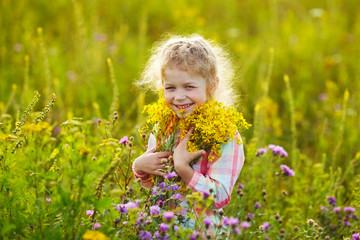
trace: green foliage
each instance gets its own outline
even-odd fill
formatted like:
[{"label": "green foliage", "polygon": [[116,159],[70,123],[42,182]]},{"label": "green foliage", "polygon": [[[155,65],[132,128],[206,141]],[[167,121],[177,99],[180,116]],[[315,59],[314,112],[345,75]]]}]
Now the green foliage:
[{"label": "green foliage", "polygon": [[[146,192],[132,179],[131,162],[144,151],[146,143],[136,130],[146,122],[141,113],[144,104],[153,101],[155,96],[140,91],[131,84],[138,78],[152,44],[165,33],[197,33],[225,45],[238,67],[234,88],[241,93],[239,109],[254,127],[242,135],[247,157],[239,180],[245,187],[233,190],[231,203],[225,208],[225,214],[250,223],[250,227],[242,230],[243,239],[265,238],[276,239],[283,237],[287,239],[323,238],[339,239],[351,236],[352,231],[359,232],[359,224],[355,216],[343,211],[346,206],[355,207],[357,215],[360,207],[359,168],[359,74],[358,62],[360,25],[358,1],[312,1],[308,0],[200,1],[175,0],[171,1],[107,1],[61,0],[50,3],[44,0],[32,1],[19,1],[3,0],[0,5],[0,159],[0,239],[79,239],[97,223],[101,224],[100,231],[112,239],[120,229],[130,230],[122,233],[121,238],[136,238],[140,230],[132,227],[137,219],[137,210],[133,211],[125,221],[113,205],[141,199],[140,208],[146,208]],[[279,144],[289,151],[289,157],[281,158],[269,153],[256,157],[257,149],[270,144]],[[295,176],[283,176],[280,167],[284,163],[295,171]],[[117,143],[123,135],[135,136],[131,146]],[[342,212],[334,213],[334,206],[328,203],[327,196],[335,197]],[[173,236],[187,237],[193,232],[171,232]],[[154,217],[154,225],[149,225],[148,230],[155,228],[162,219]],[[265,222],[271,223],[267,231],[258,228]],[[94,215],[86,215],[86,210],[94,210]],[[255,209],[255,202],[260,202],[261,208]],[[343,220],[348,220],[351,226],[345,226]],[[238,235],[230,231],[234,239]],[[253,218],[248,217],[248,213],[254,214]]]}]

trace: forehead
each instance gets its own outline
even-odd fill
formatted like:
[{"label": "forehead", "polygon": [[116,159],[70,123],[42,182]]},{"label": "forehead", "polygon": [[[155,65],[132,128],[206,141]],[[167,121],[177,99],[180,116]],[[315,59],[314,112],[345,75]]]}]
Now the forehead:
[{"label": "forehead", "polygon": [[173,68],[175,69],[170,68],[166,68],[164,71],[164,77],[163,75],[164,83],[165,84],[184,83],[195,83],[199,84],[206,83],[206,80],[200,75],[191,71],[187,71],[183,69],[179,68]]}]

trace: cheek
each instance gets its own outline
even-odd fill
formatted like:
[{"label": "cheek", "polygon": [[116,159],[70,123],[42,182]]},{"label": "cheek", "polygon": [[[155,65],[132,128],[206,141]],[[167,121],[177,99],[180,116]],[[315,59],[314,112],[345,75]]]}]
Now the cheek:
[{"label": "cheek", "polygon": [[165,100],[168,106],[171,102],[172,100],[172,98],[171,94],[167,93],[164,94]]}]

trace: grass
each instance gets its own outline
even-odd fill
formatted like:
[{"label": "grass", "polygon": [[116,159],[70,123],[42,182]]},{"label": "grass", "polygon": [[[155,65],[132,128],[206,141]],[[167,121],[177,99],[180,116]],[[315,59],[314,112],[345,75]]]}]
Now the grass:
[{"label": "grass", "polygon": [[[261,237],[280,238],[281,228],[285,228],[285,237],[290,239],[316,235],[321,239],[328,235],[332,238],[351,237],[351,231],[359,232],[359,222],[352,218],[350,228],[337,221],[332,206],[327,203],[327,196],[336,197],[338,206],[355,206],[357,214],[360,203],[359,184],[359,78],[358,55],[359,51],[360,19],[356,16],[360,8],[356,0],[342,1],[327,0],[316,2],[308,0],[296,1],[285,0],[249,1],[136,1],[101,1],[59,0],[51,4],[43,0],[33,2],[3,0],[0,6],[0,63],[0,139],[1,239],[27,238],[40,239],[78,239],[97,222],[103,223],[100,230],[112,239],[118,230],[112,222],[119,217],[111,204],[144,197],[137,184],[131,179],[132,192],[124,187],[127,180],[121,174],[105,176],[113,162],[124,164],[130,162],[145,149],[136,129],[145,123],[145,117],[141,112],[145,104],[153,102],[156,98],[153,94],[142,92],[132,84],[139,76],[149,55],[152,44],[166,33],[198,33],[223,45],[230,53],[238,69],[234,85],[240,96],[238,108],[254,126],[242,134],[245,143],[246,161],[239,180],[246,188],[233,191],[233,199],[224,212],[245,221],[249,212],[255,214],[255,219],[250,219],[251,227],[244,231],[243,238]],[[290,157],[279,158],[270,154],[256,157],[257,149],[270,144],[282,145],[288,152]],[[107,139],[119,139],[126,135],[134,137],[134,146],[129,157],[130,146],[118,145]],[[296,171],[295,177],[283,177],[279,167],[284,163]],[[86,210],[90,209],[111,210],[109,215],[86,216]],[[261,232],[258,227],[264,222],[270,222],[271,226],[269,232]],[[307,223],[308,219],[312,219],[323,228],[322,232]],[[97,192],[99,179],[103,179],[102,193]],[[254,202],[260,202],[263,208],[255,209]],[[320,210],[320,206],[328,208],[328,212]],[[114,110],[119,118],[114,121]],[[137,220],[130,216],[128,222]]]}]

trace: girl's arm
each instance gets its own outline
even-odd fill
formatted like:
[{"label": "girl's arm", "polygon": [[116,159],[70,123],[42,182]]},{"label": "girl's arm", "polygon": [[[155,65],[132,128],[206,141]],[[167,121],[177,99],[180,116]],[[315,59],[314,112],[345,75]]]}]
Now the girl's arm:
[{"label": "girl's arm", "polygon": [[187,144],[190,139],[190,136],[193,130],[193,128],[191,128],[186,135],[185,138],[180,141],[180,143],[176,146],[173,157],[174,159],[174,167],[179,176],[180,176],[187,185],[190,182],[194,175],[194,170],[190,167],[190,163],[192,160],[197,158],[201,156],[205,156],[206,153],[205,150],[201,150],[194,153],[191,153],[187,151]]},{"label": "girl's arm", "polygon": [[[207,170],[208,161],[202,161],[198,169],[194,167],[193,174],[187,185],[193,189],[198,192],[210,192],[210,188],[214,191],[214,195],[216,195],[214,202],[214,208],[220,208],[226,206],[230,201],[231,192],[243,166],[244,162],[244,158],[243,145],[238,145],[235,140],[223,145],[221,158],[216,159],[215,158]],[[235,137],[241,137],[238,133]],[[175,160],[175,152],[174,154],[174,162]],[[179,173],[180,177],[182,175]],[[200,173],[203,172],[204,174]]]}]

